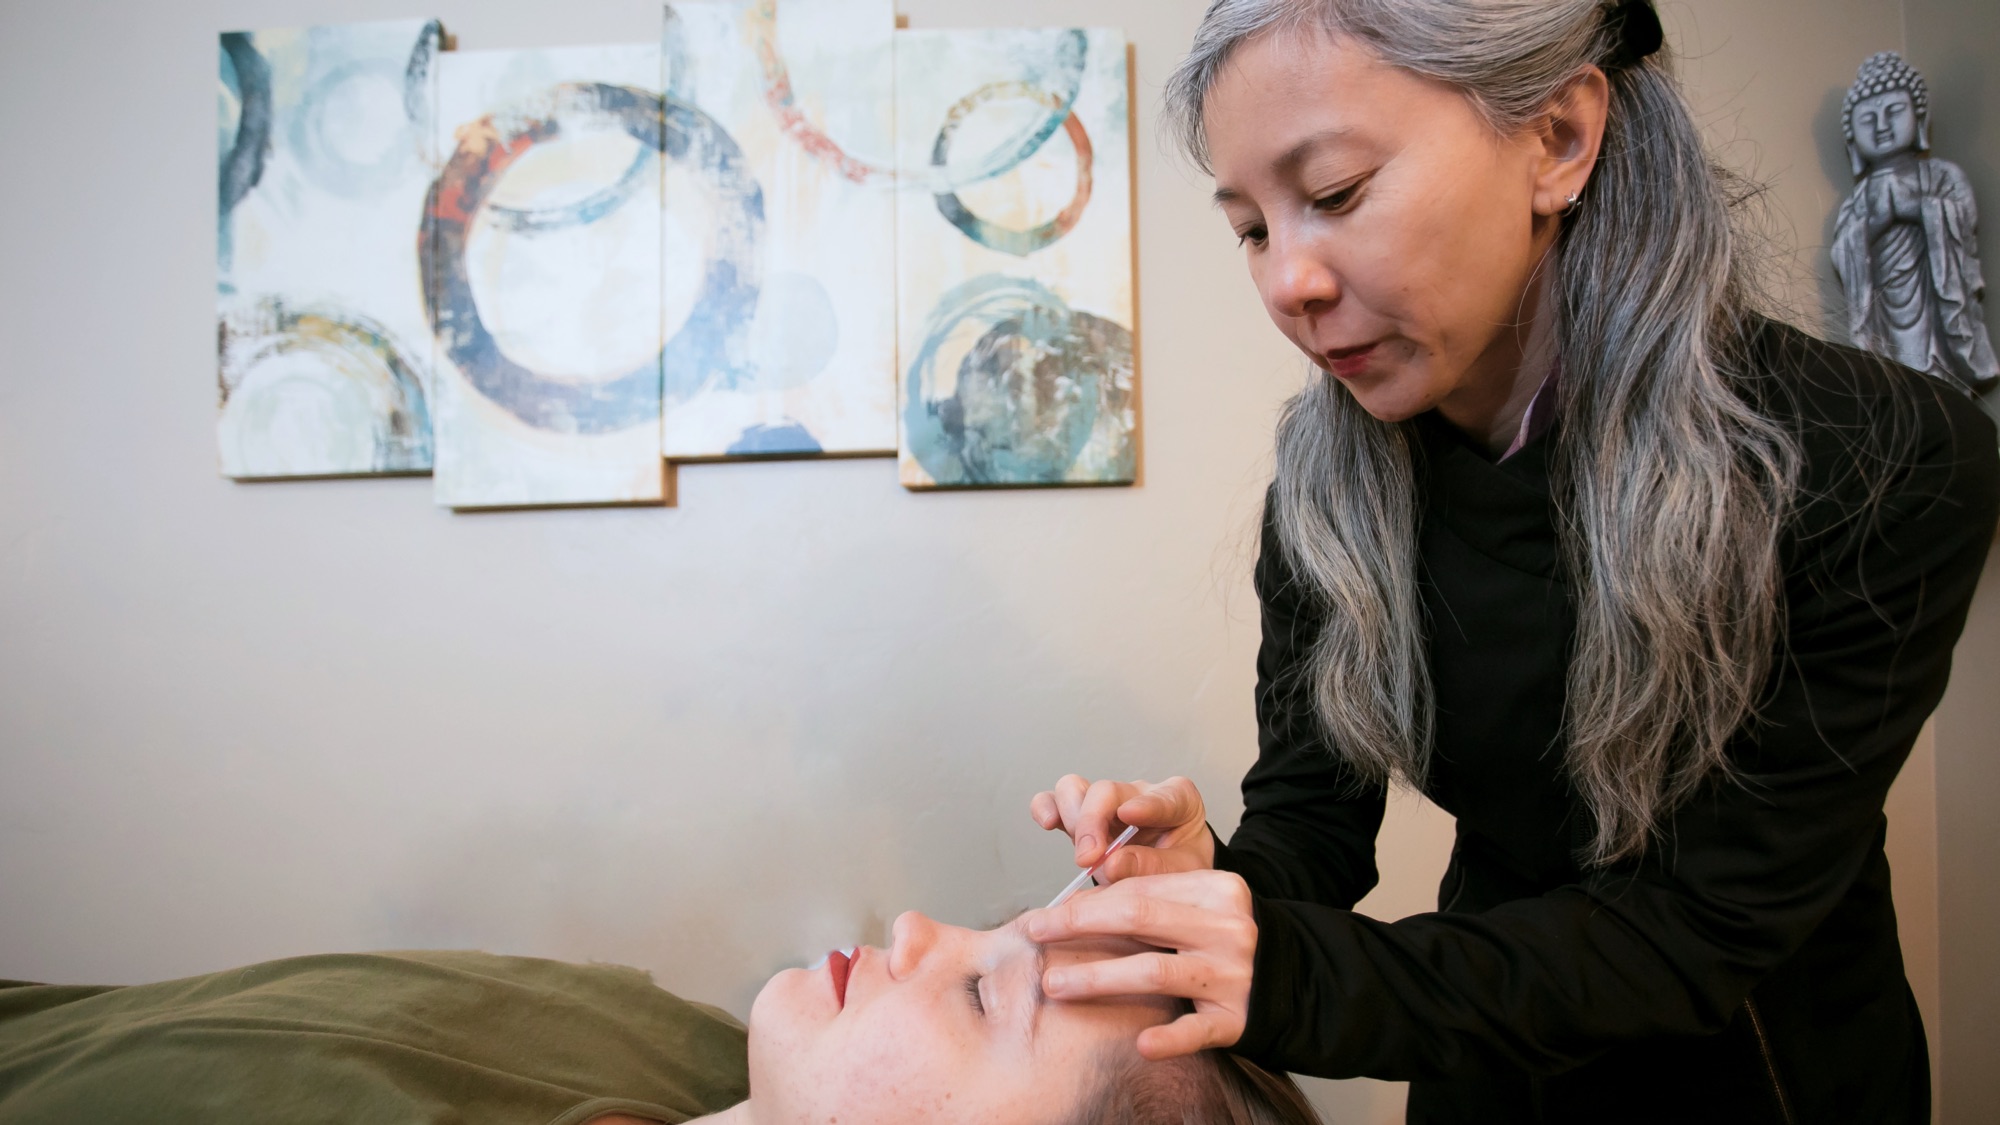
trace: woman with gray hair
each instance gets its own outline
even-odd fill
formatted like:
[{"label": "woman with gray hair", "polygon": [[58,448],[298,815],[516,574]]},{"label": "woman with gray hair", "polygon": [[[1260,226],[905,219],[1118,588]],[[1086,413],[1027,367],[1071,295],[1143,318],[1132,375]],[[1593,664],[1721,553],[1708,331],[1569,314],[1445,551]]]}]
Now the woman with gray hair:
[{"label": "woman with gray hair", "polygon": [[[1927,1122],[1926,1040],[1902,968],[1883,846],[1885,795],[1943,687],[2000,508],[1994,427],[1963,395],[1871,355],[1821,342],[1760,314],[1750,253],[1731,223],[1743,194],[1711,160],[1663,56],[1658,14],[1642,0],[1214,0],[1166,94],[1181,141],[1208,172],[1272,320],[1317,369],[1281,418],[1260,559],[1259,758],[1243,782],[1244,816],[1226,846],[1209,831],[1195,786],[1065,778],[1031,804],[1037,823],[1072,835],[1079,865],[1096,864],[1121,826],[1146,830],[1105,862],[1106,887],[1024,920],[1037,939],[1122,933],[1164,950],[1048,974],[1051,996],[1158,992],[1192,999],[1193,1012],[1139,1036],[1151,1058],[1223,1045],[1275,1069],[1411,1080],[1411,1122]],[[1390,783],[1417,788],[1457,817],[1457,841],[1436,911],[1386,925],[1351,911],[1377,879],[1373,846]]]}]

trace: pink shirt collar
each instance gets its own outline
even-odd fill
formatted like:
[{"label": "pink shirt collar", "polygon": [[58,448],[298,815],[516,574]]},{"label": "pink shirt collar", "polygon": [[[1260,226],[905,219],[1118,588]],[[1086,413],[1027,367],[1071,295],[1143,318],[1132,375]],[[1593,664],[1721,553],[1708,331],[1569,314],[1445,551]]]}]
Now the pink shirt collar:
[{"label": "pink shirt collar", "polygon": [[1522,418],[1519,429],[1513,441],[1498,460],[1504,462],[1547,431],[1553,424],[1556,410],[1557,390],[1560,381],[1561,365],[1557,363],[1552,365],[1549,372],[1531,400]]}]

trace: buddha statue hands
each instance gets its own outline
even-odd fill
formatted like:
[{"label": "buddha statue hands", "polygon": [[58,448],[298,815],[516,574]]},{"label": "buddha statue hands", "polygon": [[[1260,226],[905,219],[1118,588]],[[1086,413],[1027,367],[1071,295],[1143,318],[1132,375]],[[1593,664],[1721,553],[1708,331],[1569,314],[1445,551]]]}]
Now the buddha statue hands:
[{"label": "buddha statue hands", "polygon": [[1839,210],[1832,260],[1847,297],[1849,331],[1854,344],[1978,393],[2000,383],[2000,370],[1982,312],[1983,280],[1976,244],[1977,212],[1970,184],[1958,165],[1929,156],[1929,95],[1923,77],[1894,52],[1881,52],[1866,60],[1845,100],[1843,122],[1857,187]]}]

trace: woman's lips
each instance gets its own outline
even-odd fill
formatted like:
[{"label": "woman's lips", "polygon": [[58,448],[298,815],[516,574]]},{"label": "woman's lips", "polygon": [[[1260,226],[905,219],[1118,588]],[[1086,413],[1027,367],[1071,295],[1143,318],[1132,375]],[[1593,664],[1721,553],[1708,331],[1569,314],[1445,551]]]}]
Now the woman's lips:
[{"label": "woman's lips", "polygon": [[852,962],[850,956],[844,951],[831,951],[828,956],[828,969],[837,1003],[843,1009]]},{"label": "woman's lips", "polygon": [[1371,343],[1357,347],[1335,350],[1324,353],[1328,372],[1341,379],[1353,379],[1366,371],[1370,359],[1379,344]]}]

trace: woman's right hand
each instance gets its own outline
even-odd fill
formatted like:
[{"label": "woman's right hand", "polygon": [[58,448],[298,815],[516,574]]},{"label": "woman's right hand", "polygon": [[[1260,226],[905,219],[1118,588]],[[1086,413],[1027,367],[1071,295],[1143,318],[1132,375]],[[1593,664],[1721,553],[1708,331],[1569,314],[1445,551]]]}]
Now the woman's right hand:
[{"label": "woman's right hand", "polygon": [[1113,855],[1097,877],[1106,884],[1135,876],[1210,869],[1214,862],[1213,842],[1205,818],[1205,805],[1193,782],[1178,776],[1156,784],[1147,782],[1090,781],[1072,773],[1059,780],[1052,790],[1040,792],[1030,802],[1031,817],[1046,830],[1064,830],[1073,840],[1076,866],[1086,869],[1098,863],[1112,840],[1128,825],[1141,829],[1130,843]]}]

